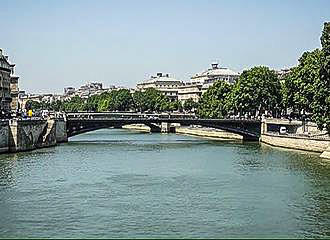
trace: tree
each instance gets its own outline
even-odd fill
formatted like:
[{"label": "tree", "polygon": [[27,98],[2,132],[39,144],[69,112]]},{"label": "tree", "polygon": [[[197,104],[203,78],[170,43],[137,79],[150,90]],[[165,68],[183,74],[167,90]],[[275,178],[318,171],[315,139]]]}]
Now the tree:
[{"label": "tree", "polygon": [[295,67],[293,67],[288,74],[285,75],[283,81],[281,81],[281,91],[282,99],[281,106],[285,111],[289,108],[290,108],[294,109],[296,105],[294,101],[294,96],[297,91],[297,88],[295,84],[294,80],[296,73],[295,74],[297,68]]},{"label": "tree", "polygon": [[261,112],[265,110],[273,110],[278,107],[281,103],[281,86],[278,78],[275,71],[271,70],[267,67],[263,66],[257,66],[259,67],[254,67],[249,70],[243,71],[238,80],[235,84],[231,97],[231,106],[235,112],[238,112],[242,114],[247,113],[251,113],[255,115],[257,111]]},{"label": "tree", "polygon": [[316,87],[315,83],[319,81],[319,73],[321,62],[321,52],[318,48],[311,52],[304,52],[299,59],[299,63],[297,67],[292,68],[290,73],[284,78],[283,102],[286,107],[292,108],[295,110],[307,112],[312,112],[312,107],[315,95],[318,90]]},{"label": "tree", "polygon": [[182,108],[182,103],[180,101],[176,100],[176,101],[169,102],[169,107],[168,107],[170,111],[178,111],[182,112],[183,106]]},{"label": "tree", "polygon": [[321,64],[319,72],[319,77],[315,85],[317,90],[315,94],[313,105],[313,118],[316,122],[321,130],[325,128],[330,134],[330,22],[325,22],[321,38],[321,43],[322,47],[321,52]]},{"label": "tree", "polygon": [[43,101],[37,102],[39,101],[28,100],[25,105],[25,108],[28,110],[32,109],[33,110],[37,110],[50,109],[50,105],[51,106],[49,102]]},{"label": "tree", "polygon": [[144,91],[144,92],[140,91],[136,91],[133,95],[133,99],[135,108],[141,112],[146,111],[165,111],[170,110],[171,107],[169,98],[165,96],[159,91],[153,88],[149,88]]},{"label": "tree", "polygon": [[102,95],[93,95],[88,98],[86,103],[85,106],[86,111],[90,111],[93,112],[97,111],[100,99]]},{"label": "tree", "polygon": [[230,98],[232,87],[233,86],[228,83],[220,80],[221,81],[217,81],[212,85],[214,86],[209,87],[207,91],[201,97],[197,111],[197,115],[200,117],[205,118],[222,118],[226,116],[228,114]]},{"label": "tree", "polygon": [[64,110],[67,112],[71,112],[84,111],[84,106],[85,102],[82,98],[78,96],[75,96],[69,100],[64,102]]},{"label": "tree", "polygon": [[111,91],[110,96],[111,99],[109,99],[109,110],[127,111],[130,110],[133,105],[133,99],[131,95],[129,90],[125,89],[121,89],[119,90],[115,90]]},{"label": "tree", "polygon": [[147,110],[148,109],[147,102],[146,94],[144,92],[140,91],[135,91],[133,94],[133,102],[135,109],[141,112],[143,112]]},{"label": "tree", "polygon": [[198,103],[196,102],[191,98],[190,98],[186,100],[183,105],[183,109],[187,111],[192,111],[192,110],[197,108],[198,107]]}]

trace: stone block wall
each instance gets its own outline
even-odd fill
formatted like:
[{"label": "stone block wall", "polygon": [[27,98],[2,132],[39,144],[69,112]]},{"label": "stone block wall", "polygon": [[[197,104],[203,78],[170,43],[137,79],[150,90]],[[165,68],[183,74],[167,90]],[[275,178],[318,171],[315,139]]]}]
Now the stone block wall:
[{"label": "stone block wall", "polygon": [[12,119],[10,120],[0,121],[0,153],[9,152],[17,152],[31,150],[44,147],[55,146],[59,142],[66,142],[68,141],[66,129],[66,121],[63,119],[50,119],[46,120],[26,119]]},{"label": "stone block wall", "polygon": [[[260,142],[262,142],[274,146],[292,149],[302,150],[323,153],[319,156],[330,159],[330,141],[329,137],[324,136],[324,132],[318,130],[315,123],[307,123],[304,128],[301,122],[294,121],[290,122],[284,122],[288,120],[277,120],[276,122],[272,119],[263,119],[261,125],[261,130]],[[278,130],[280,126],[286,126],[289,131],[289,134],[279,134]],[[272,131],[274,129],[278,131]],[[271,127],[271,131],[269,130]],[[315,136],[311,135],[315,134]],[[319,137],[316,136],[319,135]]]},{"label": "stone block wall", "polygon": [[59,143],[66,142],[68,141],[67,132],[66,121],[63,119],[56,119],[55,122],[56,126],[55,127],[56,131],[55,136],[56,134],[56,142]]},{"label": "stone block wall", "polygon": [[49,146],[53,146],[56,144],[55,129],[55,124],[50,121],[44,120],[18,120],[14,119],[9,121],[9,126],[10,130],[9,135],[9,152],[16,152],[30,150],[37,148]]},{"label": "stone block wall", "polygon": [[300,137],[285,135],[279,135],[267,134],[267,133],[261,135],[260,141],[267,144],[274,146],[282,147],[286,148],[316,152],[320,152],[320,153],[326,150],[329,145],[329,140],[321,139],[316,139],[305,137]]},{"label": "stone block wall", "polygon": [[3,121],[0,121],[0,153],[8,152],[9,148],[9,121],[7,120]]}]

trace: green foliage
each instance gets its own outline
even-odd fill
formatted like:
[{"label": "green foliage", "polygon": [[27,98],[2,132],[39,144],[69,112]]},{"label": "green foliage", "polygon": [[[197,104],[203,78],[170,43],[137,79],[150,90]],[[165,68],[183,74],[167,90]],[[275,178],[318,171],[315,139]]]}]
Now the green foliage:
[{"label": "green foliage", "polygon": [[41,102],[36,101],[28,100],[25,105],[26,110],[31,110],[29,109],[36,110],[47,109],[49,108],[49,104],[46,102],[41,101]]},{"label": "green foliage", "polygon": [[233,86],[224,81],[217,81],[212,85],[214,86],[209,87],[207,91],[201,97],[197,111],[197,115],[200,117],[205,118],[222,118],[226,116],[229,110],[230,104],[230,99],[232,87]]},{"label": "green foliage", "polygon": [[171,111],[178,111],[182,112],[183,108],[182,103],[179,101],[173,101],[169,103],[168,110]]},{"label": "green foliage", "polygon": [[73,112],[84,111],[85,109],[85,104],[84,99],[78,96],[74,96],[76,97],[71,98],[71,100],[67,101],[65,101],[63,105],[63,109],[68,112]]},{"label": "green foliage", "polygon": [[322,47],[321,52],[321,64],[319,72],[319,77],[315,83],[315,89],[316,89],[314,98],[313,107],[313,118],[318,125],[320,129],[326,128],[330,135],[330,22],[326,22],[328,23],[324,23],[324,27],[321,38],[321,43]]},{"label": "green foliage", "polygon": [[310,52],[304,52],[299,59],[299,64],[291,69],[290,73],[285,75],[283,80],[280,82],[275,72],[267,67],[262,66],[254,67],[243,72],[235,84],[231,85],[223,81],[218,81],[203,94],[198,104],[191,99],[186,100],[183,105],[178,101],[171,101],[159,91],[153,88],[146,89],[145,91],[137,91],[132,94],[127,89],[116,90],[92,96],[85,100],[77,96],[67,101],[44,102],[28,101],[25,108],[34,110],[47,109],[58,111],[122,111],[135,110],[143,112],[148,111],[182,111],[182,109],[189,111],[196,109],[198,116],[205,118],[222,118],[232,113],[249,114],[255,115],[257,112],[261,113],[265,110],[269,110],[273,112],[277,110],[291,108],[295,110],[308,112],[313,114],[313,119],[318,125],[320,129],[326,128],[330,133],[330,22],[324,24],[321,40],[322,50],[316,49]]},{"label": "green foliage", "polygon": [[192,110],[197,108],[198,107],[198,103],[196,102],[191,98],[190,98],[186,100],[183,105],[183,109],[187,111],[192,111]]},{"label": "green foliage", "polygon": [[290,108],[297,109],[299,112],[303,110],[307,112],[312,112],[312,108],[315,94],[318,90],[316,87],[315,83],[319,81],[319,73],[321,62],[321,50],[317,49],[311,52],[306,52],[300,57],[298,66],[293,68],[292,69],[291,73],[286,76],[284,80],[282,94],[283,92],[283,105]]},{"label": "green foliage", "polygon": [[278,78],[274,71],[264,66],[257,66],[259,67],[254,67],[249,70],[243,71],[243,72],[237,82],[235,83],[231,97],[231,105],[232,109],[236,112],[245,113],[251,113],[255,114],[257,110],[261,112],[265,110],[272,110],[280,106],[281,100],[281,86]]},{"label": "green foliage", "polygon": [[144,92],[140,91],[136,91],[133,95],[134,107],[135,105],[136,110],[141,111],[141,112],[149,110],[150,111],[166,111],[176,109],[180,108],[179,107],[177,103],[171,103],[169,98],[165,96],[159,91],[153,88],[149,88],[144,91]]},{"label": "green foliage", "polygon": [[120,111],[129,111],[131,108],[133,104],[133,99],[128,89],[121,89],[119,90],[115,90],[111,91],[109,97],[107,98],[108,102],[108,110],[113,111],[117,110]]},{"label": "green foliage", "polygon": [[295,98],[295,94],[297,91],[297,87],[295,84],[294,79],[297,74],[296,72],[298,68],[294,67],[292,69],[291,67],[291,72],[285,75],[283,80],[281,82],[281,89],[282,101],[281,105],[283,109],[292,108],[294,109],[296,105],[295,104],[294,100]]}]

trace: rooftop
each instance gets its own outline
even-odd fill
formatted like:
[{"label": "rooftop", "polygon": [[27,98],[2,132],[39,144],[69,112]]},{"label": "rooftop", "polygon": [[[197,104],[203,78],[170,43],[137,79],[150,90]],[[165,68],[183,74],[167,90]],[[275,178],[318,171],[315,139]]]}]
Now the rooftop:
[{"label": "rooftop", "polygon": [[213,62],[210,69],[203,71],[192,76],[192,78],[202,77],[207,76],[215,76],[224,75],[239,76],[239,73],[236,72],[228,68],[223,67],[219,67],[217,62]]},{"label": "rooftop", "polygon": [[182,82],[182,81],[168,76],[170,75],[168,74],[163,75],[162,73],[157,73],[157,76],[151,76],[151,78],[146,80],[139,84],[142,84],[158,82]]}]

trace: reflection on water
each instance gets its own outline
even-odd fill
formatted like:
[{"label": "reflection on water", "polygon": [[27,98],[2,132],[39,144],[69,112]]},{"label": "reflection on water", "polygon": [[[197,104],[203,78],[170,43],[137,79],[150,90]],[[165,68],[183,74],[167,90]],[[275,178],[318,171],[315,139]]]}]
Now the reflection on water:
[{"label": "reflection on water", "polygon": [[171,134],[157,134],[139,133],[122,130],[101,130],[73,137],[70,142],[54,148],[41,149],[36,151],[0,156],[0,237],[181,237],[308,237],[319,237],[330,236],[330,165],[320,159],[317,155],[278,149],[256,143],[224,142]]}]

